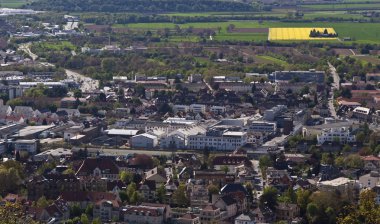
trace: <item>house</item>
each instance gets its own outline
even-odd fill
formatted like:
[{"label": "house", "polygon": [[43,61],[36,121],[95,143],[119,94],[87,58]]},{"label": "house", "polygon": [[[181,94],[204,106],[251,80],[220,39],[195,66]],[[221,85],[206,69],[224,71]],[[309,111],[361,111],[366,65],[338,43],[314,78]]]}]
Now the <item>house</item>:
[{"label": "house", "polygon": [[300,209],[297,204],[283,203],[278,203],[278,205],[276,207],[276,219],[278,220],[282,220],[291,221],[300,215]]},{"label": "house", "polygon": [[36,220],[43,222],[47,222],[50,220],[54,220],[58,222],[66,220],[70,218],[70,208],[68,204],[68,203],[63,200],[59,199],[55,201],[50,205],[45,208],[29,208],[27,211],[28,214]]},{"label": "house", "polygon": [[353,113],[353,117],[354,117],[362,121],[369,121],[370,119],[370,108],[362,107],[357,107],[352,111]]},{"label": "house", "polygon": [[119,220],[121,202],[118,200],[112,200],[102,199],[98,201],[94,204],[93,211],[93,217],[96,218],[101,218],[99,219],[105,222],[115,220]]},{"label": "house", "polygon": [[161,224],[165,223],[165,218],[166,208],[165,206],[157,207],[145,205],[140,205],[138,206],[129,206],[123,207],[121,211],[121,215],[122,221],[129,223],[142,224],[148,223],[153,224]]},{"label": "house", "polygon": [[188,213],[182,216],[183,217],[178,218],[176,223],[181,224],[201,224],[200,219],[199,217],[191,213]]},{"label": "house", "polygon": [[320,191],[331,192],[340,192],[341,195],[347,197],[348,199],[352,199],[356,198],[358,192],[359,186],[358,182],[354,180],[350,180],[349,178],[341,177],[332,180],[322,181],[317,183],[317,186]]},{"label": "house", "polygon": [[42,174],[44,175],[35,176],[30,180],[26,184],[28,196],[28,200],[37,200],[44,195],[47,199],[55,199],[59,196],[61,191],[80,191],[80,184],[79,179],[72,174]]},{"label": "house", "polygon": [[237,202],[233,197],[229,195],[226,195],[221,197],[213,203],[214,206],[220,209],[223,214],[225,211],[225,214],[221,216],[223,220],[234,216],[237,215]]},{"label": "house", "polygon": [[77,170],[76,174],[79,178],[84,177],[90,176],[97,177],[106,178],[110,180],[117,180],[119,177],[119,168],[113,160],[109,158],[86,158],[82,163],[78,170]]},{"label": "house", "polygon": [[8,105],[1,105],[0,108],[0,117],[4,117],[9,116],[12,114],[12,108]]},{"label": "house", "polygon": [[33,107],[25,106],[15,106],[14,111],[13,111],[15,115],[21,116],[25,118],[29,118],[33,117],[34,111],[32,108]]},{"label": "house", "polygon": [[137,135],[131,137],[130,144],[131,147],[134,148],[141,148],[152,149],[158,146],[158,137],[154,135],[146,133],[143,134]]},{"label": "house", "polygon": [[86,103],[86,99],[84,98],[78,98],[78,99],[74,97],[66,97],[62,98],[60,102],[60,106],[63,108],[70,108],[74,107],[78,105],[78,101],[80,103]]},{"label": "house", "polygon": [[252,215],[254,216],[254,219],[256,223],[273,223],[275,220],[276,215],[275,214],[272,210],[267,207],[264,207],[262,208],[259,207],[252,211]]},{"label": "house", "polygon": [[375,171],[372,171],[368,174],[367,174],[360,176],[358,181],[361,189],[371,189],[375,187],[376,186],[380,185],[380,177],[379,172]]},{"label": "house", "polygon": [[202,224],[208,224],[217,223],[221,221],[221,213],[220,208],[218,208],[212,205],[207,205],[201,209],[199,217]]},{"label": "house", "polygon": [[147,201],[152,202],[156,199],[156,182],[153,180],[143,180],[140,184],[138,188],[138,190],[143,200],[143,201]]},{"label": "house", "polygon": [[194,113],[205,113],[206,111],[206,105],[200,104],[191,104],[189,108],[189,112],[190,111]]},{"label": "house", "polygon": [[365,170],[376,171],[376,170],[380,171],[380,158],[375,156],[371,156],[373,155],[369,156],[365,156],[361,157],[364,162],[364,168]]},{"label": "house", "polygon": [[228,167],[228,169],[227,173],[236,173],[235,167],[245,164],[251,164],[251,161],[246,157],[248,156],[238,155],[229,155],[227,156],[216,156],[213,160],[212,164],[215,170],[220,170],[224,171],[223,169],[224,167]]},{"label": "house", "polygon": [[227,195],[232,197],[237,203],[236,202],[237,208],[237,212],[239,213],[246,211],[247,207],[248,207],[247,203],[247,199],[248,193],[246,189],[242,184],[238,183],[228,183],[230,184],[226,184],[225,186],[221,188],[220,193],[222,196],[226,196]]},{"label": "house", "polygon": [[240,214],[239,216],[235,218],[235,222],[233,223],[238,224],[256,224],[255,218],[253,214]]},{"label": "house", "polygon": [[149,171],[145,172],[145,180],[152,181],[154,181],[156,185],[157,189],[161,184],[165,184],[167,182],[167,178],[165,174],[164,173],[160,173],[157,167],[155,167]]},{"label": "house", "polygon": [[267,184],[276,188],[280,191],[283,191],[287,189],[292,183],[291,177],[290,176],[286,170],[278,170],[272,167],[268,167],[266,173]]},{"label": "house", "polygon": [[[65,191],[60,193],[59,199],[61,199],[67,202],[71,206],[75,204],[79,206],[81,209],[85,209],[89,204],[93,204],[95,208],[95,204],[103,202],[104,200],[112,202],[113,205],[120,204],[121,202],[120,198],[119,198],[118,194],[104,192],[82,191],[77,191],[73,192],[67,191]],[[96,214],[101,214],[99,213],[101,209],[98,206],[99,210],[98,211],[97,209]]]},{"label": "house", "polygon": [[81,114],[78,109],[72,109],[62,108],[58,108],[56,112],[56,114],[60,116],[60,115],[67,116],[69,118],[75,118],[80,117]]}]

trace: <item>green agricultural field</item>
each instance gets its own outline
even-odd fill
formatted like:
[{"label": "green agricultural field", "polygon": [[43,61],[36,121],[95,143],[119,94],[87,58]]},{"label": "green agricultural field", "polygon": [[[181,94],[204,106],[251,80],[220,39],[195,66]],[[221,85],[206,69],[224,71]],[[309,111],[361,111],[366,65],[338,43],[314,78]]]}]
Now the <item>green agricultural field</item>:
[{"label": "green agricultural field", "polygon": [[380,9],[380,5],[379,3],[375,3],[355,4],[350,3],[348,4],[340,3],[338,4],[327,4],[309,5],[303,5],[302,8],[321,10],[325,10],[344,9]]},{"label": "green agricultural field", "polygon": [[[229,24],[234,24],[236,28],[265,28],[298,27],[333,27],[338,34],[340,38],[349,37],[356,43],[361,43],[380,44],[380,23],[369,23],[335,22],[325,22],[303,23],[277,22],[275,21],[259,23],[256,21],[230,21],[226,22],[202,23],[194,23],[180,24],[180,28],[187,28],[191,26],[194,28],[213,29],[222,28],[220,33],[216,32],[217,34],[215,38],[217,40],[236,40],[249,41],[266,40],[268,35],[261,33],[244,33],[234,32],[228,33],[227,28]],[[119,27],[123,28],[127,27],[133,29],[139,29],[154,30],[167,28],[172,29],[176,28],[174,23],[136,23],[135,24],[121,25],[116,25],[113,27]],[[353,43],[351,41],[347,43]]]},{"label": "green agricultural field", "polygon": [[36,43],[35,46],[36,47],[41,50],[46,51],[71,51],[76,49],[76,48],[71,42],[67,41],[60,41],[56,42],[44,42]]},{"label": "green agricultural field", "polygon": [[32,1],[28,0],[0,0],[0,6],[6,8],[18,8],[25,4]]}]

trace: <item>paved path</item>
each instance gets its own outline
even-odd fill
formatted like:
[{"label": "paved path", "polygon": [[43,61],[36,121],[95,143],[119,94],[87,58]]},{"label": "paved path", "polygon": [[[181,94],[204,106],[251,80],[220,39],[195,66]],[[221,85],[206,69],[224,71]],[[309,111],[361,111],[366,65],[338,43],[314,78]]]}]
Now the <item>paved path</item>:
[{"label": "paved path", "polygon": [[334,81],[332,84],[330,94],[328,101],[328,106],[331,116],[336,119],[338,118],[335,110],[334,103],[334,89],[340,90],[340,78],[337,72],[335,67],[330,63],[328,63],[330,71],[330,72],[333,76]]}]

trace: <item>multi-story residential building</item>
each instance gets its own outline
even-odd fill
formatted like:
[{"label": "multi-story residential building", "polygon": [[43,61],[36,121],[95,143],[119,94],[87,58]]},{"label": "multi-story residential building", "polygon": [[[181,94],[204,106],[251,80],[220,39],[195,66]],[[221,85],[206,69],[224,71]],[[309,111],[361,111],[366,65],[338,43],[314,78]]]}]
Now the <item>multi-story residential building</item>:
[{"label": "multi-story residential building", "polygon": [[129,206],[122,208],[121,217],[122,215],[122,221],[129,223],[142,224],[148,223],[153,224],[163,224],[165,221],[165,213],[166,209],[163,205],[163,207],[159,207],[147,206],[139,205],[141,206]]},{"label": "multi-story residential building", "polygon": [[188,138],[189,143],[187,148],[201,150],[207,148],[212,150],[231,151],[235,150],[243,146],[247,143],[247,133],[245,132],[232,131],[218,132],[212,132],[210,131],[205,134],[201,134],[191,135]]},{"label": "multi-story residential building", "polygon": [[96,203],[93,208],[93,217],[100,218],[101,221],[107,222],[115,220],[119,220],[120,214],[120,207],[121,203],[119,201],[115,200],[107,200],[103,199],[105,200],[101,200]]},{"label": "multi-story residential building", "polygon": [[274,133],[276,132],[277,126],[275,122],[259,121],[252,121],[248,126],[247,131],[255,132],[259,132]]},{"label": "multi-story residential building", "polygon": [[221,114],[225,112],[226,112],[226,107],[224,106],[211,106],[210,108],[210,112],[213,112],[215,114]]},{"label": "multi-story residential building", "polygon": [[190,111],[194,113],[205,113],[206,111],[206,105],[200,104],[191,104],[189,108]]},{"label": "multi-story residential building", "polygon": [[207,205],[206,207],[202,208],[200,212],[200,217],[199,215],[202,224],[206,224],[217,223],[220,221],[221,221],[221,213],[220,208],[218,208],[212,205]]},{"label": "multi-story residential building", "polygon": [[264,120],[273,121],[277,117],[283,112],[287,110],[287,106],[283,105],[278,105],[274,107],[265,111],[263,116]]},{"label": "multi-story residential building", "polygon": [[351,143],[356,141],[356,139],[355,135],[351,135],[350,131],[348,128],[344,127],[339,127],[341,128],[337,128],[323,129],[321,134],[317,135],[317,140],[318,144],[322,144],[327,141],[328,142],[338,141],[339,142],[343,144],[347,143]]},{"label": "multi-story residential building", "polygon": [[181,224],[201,224],[200,219],[199,217],[194,214],[188,213],[182,216],[183,217],[178,218],[176,223]]},{"label": "multi-story residential building", "polygon": [[269,80],[276,82],[287,81],[304,82],[323,83],[324,81],[325,72],[321,71],[316,71],[313,69],[308,70],[310,71],[276,71],[268,75]]},{"label": "multi-story residential building", "polygon": [[174,113],[183,112],[187,113],[189,111],[190,107],[187,105],[173,105],[173,111]]}]

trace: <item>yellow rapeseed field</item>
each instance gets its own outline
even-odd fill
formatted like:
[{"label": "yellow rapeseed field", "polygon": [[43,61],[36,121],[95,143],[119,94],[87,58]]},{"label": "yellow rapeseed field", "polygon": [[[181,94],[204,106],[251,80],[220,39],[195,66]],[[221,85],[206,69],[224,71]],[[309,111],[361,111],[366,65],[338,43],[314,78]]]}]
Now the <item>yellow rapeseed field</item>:
[{"label": "yellow rapeseed field", "polygon": [[317,38],[309,37],[311,31],[314,29],[323,33],[324,30],[327,29],[328,33],[334,34],[336,33],[334,29],[332,28],[270,28],[269,31],[268,40],[319,40],[332,39],[336,39],[336,37],[326,38]]}]

